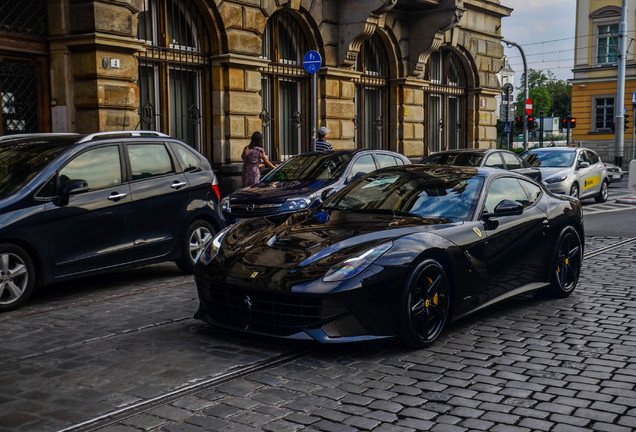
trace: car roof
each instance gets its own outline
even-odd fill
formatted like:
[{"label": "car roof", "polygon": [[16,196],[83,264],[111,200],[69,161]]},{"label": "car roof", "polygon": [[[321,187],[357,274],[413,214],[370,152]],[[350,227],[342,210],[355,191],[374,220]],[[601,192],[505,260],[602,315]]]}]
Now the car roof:
[{"label": "car roof", "polygon": [[294,156],[294,157],[303,156],[317,155],[332,154],[348,154],[353,155],[361,153],[382,153],[389,154],[403,158],[406,158],[406,156],[396,152],[390,150],[380,149],[351,149],[347,150],[331,150],[315,151],[305,152]]},{"label": "car roof", "polygon": [[0,145],[10,145],[23,144],[27,145],[31,144],[36,145],[49,144],[74,146],[76,144],[86,143],[100,140],[111,139],[134,138],[154,138],[159,137],[172,139],[171,137],[160,132],[152,131],[107,131],[103,132],[98,132],[91,134],[65,133],[34,133],[6,135],[0,137]]},{"label": "car roof", "polygon": [[590,150],[590,149],[583,147],[571,147],[560,146],[556,147],[548,147],[534,148],[527,150],[531,152],[534,151],[546,151],[550,152],[557,151],[565,151],[574,152],[578,150]]}]

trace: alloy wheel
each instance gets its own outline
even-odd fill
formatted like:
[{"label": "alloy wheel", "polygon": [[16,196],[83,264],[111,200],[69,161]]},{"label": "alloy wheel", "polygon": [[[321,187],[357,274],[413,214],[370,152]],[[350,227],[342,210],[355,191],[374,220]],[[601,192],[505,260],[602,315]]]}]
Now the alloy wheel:
[{"label": "alloy wheel", "polygon": [[557,255],[557,260],[554,272],[554,279],[557,284],[559,289],[564,293],[568,293],[573,290],[578,280],[581,266],[581,259],[582,253],[580,240],[575,231],[569,231],[562,236]]},{"label": "alloy wheel", "polygon": [[203,252],[208,244],[213,238],[212,232],[205,226],[200,226],[193,230],[193,231],[189,241],[189,248],[190,256],[193,262],[197,262],[200,256]]},{"label": "alloy wheel", "polygon": [[425,345],[434,341],[441,333],[448,317],[450,302],[448,281],[442,268],[437,262],[431,262],[423,268],[409,288],[407,306],[408,319],[411,335],[417,339],[418,344]]},{"label": "alloy wheel", "polygon": [[0,305],[10,305],[21,299],[24,295],[29,285],[29,274],[27,265],[21,257],[13,253],[2,253],[0,256]]}]

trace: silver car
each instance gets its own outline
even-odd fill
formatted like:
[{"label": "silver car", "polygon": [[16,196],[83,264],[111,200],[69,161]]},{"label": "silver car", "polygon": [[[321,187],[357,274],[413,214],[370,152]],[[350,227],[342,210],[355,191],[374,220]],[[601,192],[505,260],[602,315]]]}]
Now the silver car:
[{"label": "silver car", "polygon": [[565,147],[534,148],[524,154],[523,158],[533,166],[538,167],[542,173],[543,183],[551,192],[569,195],[581,199],[593,197],[598,202],[605,202],[608,197],[608,189],[609,181],[606,167],[595,152],[587,148]]}]

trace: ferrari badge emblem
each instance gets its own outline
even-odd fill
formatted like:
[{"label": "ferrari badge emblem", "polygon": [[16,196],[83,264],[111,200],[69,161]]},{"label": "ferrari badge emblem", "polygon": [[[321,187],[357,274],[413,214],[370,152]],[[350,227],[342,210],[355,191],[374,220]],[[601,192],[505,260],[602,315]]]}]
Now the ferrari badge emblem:
[{"label": "ferrari badge emblem", "polygon": [[256,277],[259,273],[260,272],[254,272],[250,275],[250,279],[251,277],[252,279]]},{"label": "ferrari badge emblem", "polygon": [[482,238],[482,233],[480,229],[476,227],[474,227],[473,230],[479,238]]}]

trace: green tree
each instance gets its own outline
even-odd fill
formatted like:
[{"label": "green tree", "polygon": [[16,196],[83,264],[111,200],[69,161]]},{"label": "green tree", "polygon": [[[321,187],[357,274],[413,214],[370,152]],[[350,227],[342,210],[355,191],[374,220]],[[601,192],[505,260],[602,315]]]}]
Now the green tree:
[{"label": "green tree", "polygon": [[[533,112],[536,118],[543,112],[545,116],[554,116],[563,118],[571,112],[571,85],[566,81],[562,80],[558,80],[552,71],[542,71],[530,69],[528,75],[528,93],[533,105]],[[522,115],[525,111],[525,102],[522,90],[517,95],[515,107],[517,115]],[[525,73],[521,78],[522,86],[525,80]]]}]

